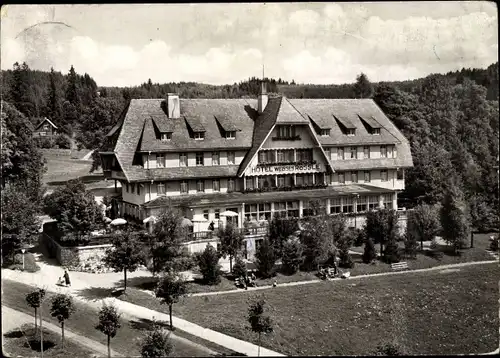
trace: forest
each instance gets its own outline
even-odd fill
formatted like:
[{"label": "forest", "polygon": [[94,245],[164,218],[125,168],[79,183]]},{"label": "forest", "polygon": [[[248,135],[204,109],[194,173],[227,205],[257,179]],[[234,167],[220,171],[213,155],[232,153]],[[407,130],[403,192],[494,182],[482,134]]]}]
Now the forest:
[{"label": "forest", "polygon": [[[415,166],[407,172],[406,189],[400,196],[400,205],[410,208],[420,203],[439,204],[447,187],[454,186],[462,192],[467,202],[472,223],[475,228],[485,230],[498,227],[498,139],[499,133],[498,76],[498,62],[485,69],[465,69],[445,74],[432,74],[424,78],[409,81],[372,83],[361,73],[351,84],[329,85],[297,84],[293,81],[266,78],[268,92],[282,94],[290,98],[372,98],[410,141]],[[17,111],[33,124],[38,123],[41,117],[48,116],[66,135],[74,137],[79,147],[98,149],[103,145],[105,136],[117,120],[131,98],[163,98],[167,93],[176,92],[183,98],[229,98],[256,97],[260,90],[261,79],[255,77],[230,85],[219,86],[190,82],[158,84],[149,79],[142,85],[122,88],[98,86],[89,74],[79,75],[72,66],[66,75],[52,70],[48,72],[32,70],[25,64],[15,63],[12,70],[2,71],[2,101],[8,102]],[[8,116],[2,115],[2,126],[8,126]],[[93,169],[97,169],[100,160],[96,154]]]}]

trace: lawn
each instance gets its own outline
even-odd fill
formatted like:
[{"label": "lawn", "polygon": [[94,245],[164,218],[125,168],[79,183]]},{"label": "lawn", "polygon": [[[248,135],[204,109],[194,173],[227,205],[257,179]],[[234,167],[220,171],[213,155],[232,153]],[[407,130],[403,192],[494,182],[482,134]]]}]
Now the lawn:
[{"label": "lawn", "polygon": [[[446,270],[367,278],[356,280],[328,281],[307,285],[289,287],[281,286],[264,291],[201,297],[187,297],[174,306],[174,315],[208,328],[245,340],[257,343],[257,336],[247,328],[246,316],[249,298],[264,294],[274,323],[275,332],[263,338],[264,347],[289,355],[369,355],[374,353],[378,345],[388,343],[397,344],[406,355],[437,354],[486,353],[498,348],[498,287],[499,267],[495,263]],[[167,313],[167,307],[161,305],[148,294],[132,289],[125,300]]]},{"label": "lawn", "polygon": [[[24,255],[24,271],[32,273],[39,271],[40,269],[32,252],[26,252]],[[4,267],[9,269],[16,270],[23,270],[23,257],[22,259],[23,254],[19,253],[14,255],[14,262],[4,264]]]},{"label": "lawn", "polygon": [[[126,356],[140,356],[140,351],[139,343],[145,331],[151,328],[151,322],[147,320],[131,320],[133,321],[122,320],[122,326],[115,337],[111,340],[111,348]],[[75,301],[76,311],[64,325],[67,329],[106,345],[107,341],[106,336],[94,328],[97,321],[98,313],[96,309],[81,302]],[[27,285],[8,280],[2,280],[2,304],[12,308],[32,315],[35,312],[26,304],[25,297],[26,293],[30,292],[34,289]],[[177,340],[173,342],[174,344],[174,350],[172,354],[175,356],[196,356],[205,355],[205,352]],[[233,352],[217,345],[199,338],[191,336],[184,332],[176,330],[175,334],[200,344],[216,352],[224,353],[228,354]],[[42,308],[44,319],[55,324],[58,324],[57,320],[50,316],[50,297],[53,293],[48,293]]]},{"label": "lawn", "polygon": [[[10,357],[30,357],[37,356],[41,353],[40,340],[40,332],[39,328],[35,331],[34,324],[27,324],[3,334],[4,341],[3,348],[5,356]],[[61,339],[61,335],[49,330],[44,327],[43,330],[44,340],[43,338],[44,347],[43,351],[44,357],[51,358],[64,358],[69,356],[78,357],[90,357],[94,356],[94,352],[78,344],[73,340],[65,338],[65,349],[60,348]]]}]

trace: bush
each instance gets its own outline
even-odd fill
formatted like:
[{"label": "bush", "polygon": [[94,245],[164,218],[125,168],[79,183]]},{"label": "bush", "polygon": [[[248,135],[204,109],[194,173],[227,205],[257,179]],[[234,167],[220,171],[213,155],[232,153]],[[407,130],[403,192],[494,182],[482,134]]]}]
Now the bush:
[{"label": "bush", "polygon": [[345,250],[340,250],[340,254],[339,256],[340,260],[339,262],[339,266],[343,268],[353,268],[355,263],[354,262],[351,255],[349,253],[347,248],[347,250],[343,249]]},{"label": "bush", "polygon": [[409,232],[407,232],[407,233],[404,237],[405,253],[406,257],[412,258],[416,258],[416,254],[419,246],[419,244],[416,238],[416,236]]},{"label": "bush", "polygon": [[220,283],[221,277],[221,267],[218,262],[219,262],[219,257],[217,252],[215,248],[211,244],[207,244],[207,245],[204,251],[196,256],[197,262],[201,273],[206,284],[212,285]]},{"label": "bush", "polygon": [[355,247],[359,247],[363,245],[363,244],[366,240],[366,238],[364,230],[355,228],[353,231],[354,242],[353,243]]},{"label": "bush", "polygon": [[[40,267],[37,265],[36,260],[33,254],[29,253],[24,253],[25,259],[24,257],[25,261],[24,270],[27,272],[36,272],[40,270]],[[13,270],[21,270],[23,269],[22,258],[23,254],[15,254],[13,262],[9,265],[6,267]]]},{"label": "bush", "polygon": [[390,343],[387,344],[378,346],[376,351],[375,354],[379,356],[398,356],[403,355],[400,348],[397,345]]},{"label": "bush", "polygon": [[243,260],[241,256],[237,255],[239,256],[236,256],[235,261],[233,268],[233,275],[236,277],[245,277],[247,273],[247,269],[246,264]]},{"label": "bush", "polygon": [[375,246],[372,239],[368,238],[365,242],[365,246],[363,256],[362,254],[362,259],[364,263],[370,263],[374,260],[376,259],[376,253]]},{"label": "bush", "polygon": [[270,243],[266,237],[258,249],[255,256],[256,258],[256,265],[259,273],[263,278],[267,278],[271,277],[275,275],[275,270],[274,268],[276,259],[275,258],[274,250]]},{"label": "bush", "polygon": [[302,245],[299,240],[289,240],[284,243],[282,253],[282,268],[283,272],[288,274],[292,274],[296,273],[299,269],[300,265],[303,263],[304,259],[303,249]]},{"label": "bush", "polygon": [[388,243],[384,252],[383,258],[385,262],[390,264],[399,262],[400,260],[399,248],[397,244],[398,243],[394,241]]},{"label": "bush", "polygon": [[58,135],[55,139],[55,145],[56,145],[61,149],[70,149],[71,147],[71,143],[70,139],[66,136],[61,134],[62,135]]},{"label": "bush", "polygon": [[41,148],[48,149],[54,148],[55,144],[55,142],[52,138],[48,137],[38,137],[34,138],[36,145]]}]

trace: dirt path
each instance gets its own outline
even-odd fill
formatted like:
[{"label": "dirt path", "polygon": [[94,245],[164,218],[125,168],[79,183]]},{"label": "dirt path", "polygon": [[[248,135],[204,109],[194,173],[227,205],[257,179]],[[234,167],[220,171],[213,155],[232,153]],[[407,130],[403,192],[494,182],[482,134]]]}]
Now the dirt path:
[{"label": "dirt path", "polygon": [[[26,323],[33,323],[33,317],[23,312],[18,311],[2,305],[2,331],[5,333],[17,328]],[[76,334],[65,328],[65,337],[86,348],[96,353],[100,356],[108,356],[107,346],[83,336]],[[61,334],[61,328],[58,326],[44,320],[43,323],[43,327],[48,329],[58,334]],[[124,357],[122,355],[112,349],[111,350],[112,357]]]}]

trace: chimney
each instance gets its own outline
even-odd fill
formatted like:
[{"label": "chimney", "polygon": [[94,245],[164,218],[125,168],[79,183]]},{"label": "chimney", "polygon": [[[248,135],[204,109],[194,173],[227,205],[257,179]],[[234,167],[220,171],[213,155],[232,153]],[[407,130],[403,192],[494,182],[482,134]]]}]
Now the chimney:
[{"label": "chimney", "polygon": [[179,95],[174,93],[168,93],[167,96],[167,110],[168,118],[180,118],[180,104]]},{"label": "chimney", "polygon": [[264,110],[267,105],[268,101],[268,96],[266,87],[266,83],[263,81],[262,80],[261,87],[261,92],[258,97],[258,113],[261,114]]}]

